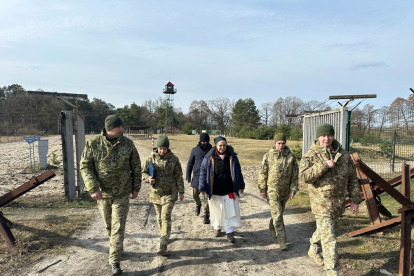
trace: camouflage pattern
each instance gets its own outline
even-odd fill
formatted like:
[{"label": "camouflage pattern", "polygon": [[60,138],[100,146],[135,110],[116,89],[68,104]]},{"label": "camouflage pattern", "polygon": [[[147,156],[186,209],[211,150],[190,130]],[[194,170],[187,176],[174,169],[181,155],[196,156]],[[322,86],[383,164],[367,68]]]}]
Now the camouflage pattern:
[{"label": "camouflage pattern", "polygon": [[172,226],[171,218],[172,212],[175,202],[167,202],[169,203],[163,205],[154,203],[154,207],[156,211],[157,217],[157,221],[160,232],[160,236],[162,240],[164,240],[168,241],[170,236],[171,230],[171,224]]},{"label": "camouflage pattern", "polygon": [[321,248],[323,256],[324,262],[324,270],[339,270],[339,261],[337,244],[335,230],[336,220],[330,217],[315,215],[317,229],[313,234],[311,240],[310,238],[311,247]]},{"label": "camouflage pattern", "polygon": [[[332,144],[332,150],[324,146],[320,146],[319,141],[315,141],[308,151],[301,159],[299,170],[299,176],[302,181],[308,184],[308,188],[312,212],[315,216],[317,229],[310,240],[311,247],[322,247],[324,267],[328,275],[337,275],[339,270],[338,253],[335,230],[336,228],[336,219],[345,211],[345,199],[348,195],[352,203],[358,204],[362,201],[359,190],[359,184],[353,162],[348,152],[342,149],[340,143],[334,140]],[[330,168],[326,162],[328,160],[333,160],[335,165],[334,168]]]},{"label": "camouflage pattern", "polygon": [[157,221],[160,232],[160,249],[158,254],[165,255],[167,246],[171,231],[171,216],[174,205],[178,198],[178,194],[184,194],[184,183],[182,170],[180,162],[177,156],[175,156],[170,150],[162,157],[154,148],[154,150],[145,162],[143,169],[143,180],[149,182],[150,178],[149,173],[149,162],[153,163],[155,178],[155,184],[150,186],[150,190],[149,201],[153,204],[157,214]]},{"label": "camouflage pattern", "polygon": [[164,205],[170,202],[174,202],[178,200],[178,193],[184,194],[184,185],[182,169],[179,159],[170,150],[162,157],[155,149],[147,159],[142,170],[143,175],[142,176],[143,180],[149,183],[150,176],[149,175],[149,162],[151,161],[154,167],[155,179],[155,184],[150,186],[150,191],[149,200],[151,203]]},{"label": "camouflage pattern", "polygon": [[123,249],[123,245],[125,230],[126,220],[129,208],[129,195],[122,198],[103,198],[98,201],[98,205],[100,213],[104,221],[109,238],[110,242],[109,260],[109,264],[116,263],[120,263]]},{"label": "camouflage pattern", "polygon": [[271,218],[269,224],[269,230],[272,235],[272,236],[277,237],[279,242],[282,241],[286,241],[286,232],[284,223],[283,218],[283,214],[287,201],[287,199],[283,200],[275,200],[268,197],[268,202],[270,206],[271,216]]},{"label": "camouflage pattern", "polygon": [[298,165],[295,156],[291,153],[290,148],[286,147],[281,150],[277,150],[274,148],[270,149],[264,156],[262,162],[259,173],[258,186],[261,193],[267,193],[268,197],[277,200],[283,200],[288,199],[290,193],[295,194],[298,190]]},{"label": "camouflage pattern", "polygon": [[134,191],[139,192],[141,185],[141,161],[137,150],[132,140],[126,137],[122,136],[113,144],[106,139],[106,132],[104,128],[101,133],[90,139],[85,146],[80,163],[80,171],[86,188],[91,195],[100,190],[103,198],[122,198]]},{"label": "camouflage pattern", "polygon": [[266,193],[271,212],[271,217],[269,225],[269,229],[272,235],[277,237],[279,241],[286,241],[286,233],[283,218],[283,214],[285,206],[290,194],[295,194],[298,189],[298,165],[295,156],[291,153],[290,148],[286,147],[281,150],[271,149],[264,155],[259,173],[258,186],[261,193]]},{"label": "camouflage pattern", "polygon": [[[334,218],[340,217],[345,209],[345,198],[349,195],[350,199],[352,203],[358,204],[362,201],[359,190],[359,184],[354,165],[349,153],[342,149],[340,143],[334,140],[332,145],[333,151],[326,147],[320,146],[319,141],[315,141],[308,152],[301,158],[299,176],[302,181],[308,184],[309,194],[312,212],[316,215],[328,216]],[[334,168],[329,168],[326,162],[328,160],[333,160],[335,164]]]},{"label": "camouflage pattern", "polygon": [[203,214],[201,215],[209,217],[209,210],[208,199],[206,195],[202,196],[203,197],[201,201],[200,196],[201,193],[199,189],[195,188],[193,188],[193,198],[196,203],[197,207],[198,206],[201,204],[202,204]]}]

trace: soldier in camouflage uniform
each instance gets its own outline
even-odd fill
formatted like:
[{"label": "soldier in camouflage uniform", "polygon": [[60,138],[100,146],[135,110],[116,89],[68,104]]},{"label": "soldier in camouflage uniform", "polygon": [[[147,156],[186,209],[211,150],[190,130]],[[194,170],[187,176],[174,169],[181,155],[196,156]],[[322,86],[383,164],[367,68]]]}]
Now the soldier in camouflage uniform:
[{"label": "soldier in camouflage uniform", "polygon": [[[151,184],[150,190],[149,201],[153,204],[157,214],[157,220],[160,233],[160,242],[157,254],[163,256],[167,256],[167,247],[171,231],[171,216],[174,205],[178,198],[183,202],[184,196],[184,185],[182,169],[179,159],[169,149],[169,140],[167,136],[160,136],[157,140],[157,146],[147,159],[142,170],[143,174],[143,180]],[[149,162],[152,163],[154,170],[154,177],[149,176]]]},{"label": "soldier in camouflage uniform", "polygon": [[273,237],[277,237],[280,244],[280,250],[287,250],[285,226],[283,220],[283,213],[288,199],[292,199],[298,190],[298,165],[294,156],[286,145],[286,138],[284,134],[279,133],[275,135],[275,146],[268,152],[264,155],[261,167],[259,173],[258,185],[261,196],[267,200],[270,206],[271,212],[271,217],[269,225],[269,229]]},{"label": "soldier in camouflage uniform", "polygon": [[[317,140],[311,146],[309,150],[301,159],[299,176],[302,181],[308,184],[309,194],[312,212],[315,216],[317,229],[310,240],[311,245],[308,254],[318,265],[323,265],[328,275],[338,275],[339,265],[337,245],[335,231],[335,223],[339,216],[341,216],[345,209],[345,198],[349,195],[351,202],[351,211],[357,216],[359,209],[359,203],[362,201],[359,190],[359,184],[353,162],[349,153],[343,150],[339,142],[334,139],[334,130],[332,125],[327,124],[323,124],[317,127]],[[320,254],[321,250],[323,254],[323,260]]]},{"label": "soldier in camouflage uniform", "polygon": [[113,275],[122,275],[122,271],[120,267],[121,256],[123,249],[123,244],[126,220],[129,208],[129,198],[136,199],[141,186],[141,164],[138,152],[133,142],[129,139],[123,136],[123,129],[121,119],[115,115],[109,115],[105,121],[105,127],[100,134],[90,139],[85,146],[80,163],[80,171],[86,187],[92,198],[97,200],[100,213],[104,220],[110,241],[109,262],[111,265]]}]

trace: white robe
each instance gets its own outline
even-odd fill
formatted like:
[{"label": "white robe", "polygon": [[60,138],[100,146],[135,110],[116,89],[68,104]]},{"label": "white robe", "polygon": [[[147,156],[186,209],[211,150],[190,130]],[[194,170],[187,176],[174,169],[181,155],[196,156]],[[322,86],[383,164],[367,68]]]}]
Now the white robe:
[{"label": "white robe", "polygon": [[209,201],[210,217],[211,225],[216,229],[222,226],[233,227],[241,227],[241,220],[239,204],[239,200],[238,196],[234,192],[235,199],[230,199],[228,195],[223,196],[213,195]]}]

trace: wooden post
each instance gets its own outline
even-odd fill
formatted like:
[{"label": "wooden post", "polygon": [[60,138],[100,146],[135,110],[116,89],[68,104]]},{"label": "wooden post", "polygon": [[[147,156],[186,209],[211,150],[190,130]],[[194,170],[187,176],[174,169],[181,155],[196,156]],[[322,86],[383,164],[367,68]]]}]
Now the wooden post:
[{"label": "wooden post", "polygon": [[[400,249],[399,272],[400,276],[411,276],[411,232],[412,216],[412,212],[405,211],[401,213],[401,242]],[[401,191],[404,197],[410,200],[410,184],[409,165],[406,165],[404,160],[402,166],[402,182]]]},{"label": "wooden post", "polygon": [[[381,222],[377,205],[369,180],[365,173],[358,168],[356,168],[357,176],[361,185],[360,187],[363,193],[367,208],[368,212],[371,222],[372,225],[378,224]],[[352,153],[351,156],[355,164],[360,159],[359,155],[356,153]]]},{"label": "wooden post", "polygon": [[76,161],[77,183],[76,190],[78,193],[78,197],[81,197],[82,194],[84,189],[84,183],[80,173],[80,162],[83,150],[85,146],[85,126],[84,117],[80,115],[80,114],[76,112],[76,119],[74,122],[75,136],[76,150],[75,148],[76,154]]},{"label": "wooden post", "polygon": [[76,194],[75,178],[74,167],[73,139],[73,124],[72,120],[73,116],[73,111],[62,111],[61,113],[62,129],[61,133],[62,139],[62,150],[63,160],[64,178],[65,196],[71,201],[75,200]]}]

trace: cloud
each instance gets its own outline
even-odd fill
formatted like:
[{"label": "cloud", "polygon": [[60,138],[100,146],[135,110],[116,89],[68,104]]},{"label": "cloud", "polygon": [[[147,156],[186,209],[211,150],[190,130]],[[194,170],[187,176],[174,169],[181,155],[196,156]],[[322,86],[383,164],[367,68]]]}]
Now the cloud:
[{"label": "cloud", "polygon": [[43,67],[42,66],[30,65],[16,65],[15,67],[19,69],[30,71],[38,71],[43,70]]},{"label": "cloud", "polygon": [[364,51],[373,47],[374,44],[370,42],[358,42],[354,43],[343,43],[331,44],[325,47],[329,50],[342,50],[354,52],[359,51]]},{"label": "cloud", "polygon": [[350,69],[353,70],[365,69],[370,68],[380,68],[389,67],[389,65],[384,62],[358,62],[360,63],[355,63],[351,65]]}]

